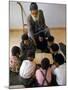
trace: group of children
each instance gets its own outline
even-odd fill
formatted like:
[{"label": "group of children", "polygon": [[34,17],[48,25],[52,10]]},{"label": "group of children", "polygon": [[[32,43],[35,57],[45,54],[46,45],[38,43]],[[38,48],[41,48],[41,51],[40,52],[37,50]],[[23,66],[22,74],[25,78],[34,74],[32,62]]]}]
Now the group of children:
[{"label": "group of children", "polygon": [[[45,20],[43,14],[41,10],[38,10],[38,7],[36,3],[31,3],[30,8],[31,14],[28,18],[28,28],[29,26],[28,34],[23,34],[21,38],[22,40],[21,39],[20,47],[16,46],[12,47],[11,54],[12,52],[12,56],[10,58],[10,69],[11,71],[19,74],[21,83],[26,87],[39,86],[39,87],[44,86],[62,85],[64,85],[66,84],[66,58],[64,54],[65,53],[61,51],[60,44],[55,43],[54,37],[51,35],[46,24],[45,25]],[[35,57],[35,53],[37,50],[38,48],[41,52],[42,53],[51,53],[53,58],[53,63],[51,66],[50,61],[48,58],[42,58],[41,63],[42,64],[38,65],[34,62],[33,61]],[[54,75],[56,78],[56,80],[54,80]]]},{"label": "group of children", "polygon": [[[49,36],[46,42],[47,47],[46,49],[45,47],[43,52],[46,53],[51,53],[53,58],[53,65],[50,65],[50,62],[48,58],[44,58],[41,60],[41,64],[39,66],[34,62],[33,61],[35,57],[35,53],[37,49],[37,48],[34,44],[34,43],[31,38],[29,38],[27,34],[23,34],[22,36],[22,40],[20,44],[20,47],[16,46],[12,47],[12,51],[11,49],[12,54],[10,58],[10,69],[12,72],[19,73],[21,80],[22,84],[26,87],[28,87],[32,86],[32,84],[35,86],[45,86],[54,85],[54,82],[52,85],[53,78],[52,78],[54,74],[56,77],[56,82],[57,84],[55,85],[65,85],[66,83],[66,63],[65,56],[61,50],[60,51],[60,47],[58,43],[57,45],[54,40],[54,37],[53,36]],[[41,52],[42,53],[42,51],[40,48]]]}]

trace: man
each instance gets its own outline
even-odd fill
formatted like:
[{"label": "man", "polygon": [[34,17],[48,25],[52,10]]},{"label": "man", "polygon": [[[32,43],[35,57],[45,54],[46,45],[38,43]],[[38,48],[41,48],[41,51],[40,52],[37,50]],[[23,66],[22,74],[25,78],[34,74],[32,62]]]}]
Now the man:
[{"label": "man", "polygon": [[28,17],[28,35],[32,38],[36,45],[37,43],[39,34],[41,33],[45,34],[45,37],[51,36],[50,35],[49,29],[45,23],[44,15],[43,14],[42,10],[38,10],[38,7],[36,3],[34,2],[32,2],[30,6],[30,9],[31,13]]}]

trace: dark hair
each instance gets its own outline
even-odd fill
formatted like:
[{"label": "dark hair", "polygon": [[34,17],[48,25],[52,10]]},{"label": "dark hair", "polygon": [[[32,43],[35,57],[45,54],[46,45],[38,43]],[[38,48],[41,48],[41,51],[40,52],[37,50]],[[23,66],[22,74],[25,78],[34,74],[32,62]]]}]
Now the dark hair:
[{"label": "dark hair", "polygon": [[49,42],[53,42],[54,41],[54,37],[53,36],[49,36],[48,39]]},{"label": "dark hair", "polygon": [[13,46],[11,51],[13,56],[16,56],[17,53],[20,54],[20,48],[18,46],[14,46],[14,48]]},{"label": "dark hair", "polygon": [[44,37],[45,39],[45,34],[41,32],[39,35],[40,37]]},{"label": "dark hair", "polygon": [[50,63],[48,58],[44,58],[43,60],[42,58],[41,65],[42,69],[46,69],[47,71],[48,67],[49,69]]},{"label": "dark hair", "polygon": [[30,6],[30,10],[32,11],[33,10],[38,10],[38,7],[36,3],[34,2],[32,2]]},{"label": "dark hair", "polygon": [[54,60],[56,62],[60,65],[64,64],[65,61],[63,56],[60,54],[56,54]]},{"label": "dark hair", "polygon": [[27,40],[28,40],[28,35],[27,34],[23,34],[22,37],[22,41]]},{"label": "dark hair", "polygon": [[51,48],[53,52],[60,50],[59,49],[59,48],[58,44],[54,43],[55,44],[52,44],[50,48]]},{"label": "dark hair", "polygon": [[28,50],[27,55],[27,57],[30,57],[35,58],[35,52],[31,50]]}]

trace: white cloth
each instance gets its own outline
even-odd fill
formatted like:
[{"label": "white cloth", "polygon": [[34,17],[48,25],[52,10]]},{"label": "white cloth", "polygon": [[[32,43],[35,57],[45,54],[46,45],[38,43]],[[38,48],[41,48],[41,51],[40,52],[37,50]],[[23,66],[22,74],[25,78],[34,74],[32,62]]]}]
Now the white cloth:
[{"label": "white cloth", "polygon": [[66,63],[65,63],[61,65],[54,70],[54,74],[56,75],[56,80],[59,86],[60,85],[66,85]]},{"label": "white cloth", "polygon": [[34,74],[36,66],[35,63],[32,62],[28,60],[24,60],[20,68],[20,72],[19,73],[22,78],[26,79],[31,78],[32,75]]},{"label": "white cloth", "polygon": [[34,21],[37,21],[39,19],[38,16],[36,17],[35,18],[32,14],[31,16]]}]

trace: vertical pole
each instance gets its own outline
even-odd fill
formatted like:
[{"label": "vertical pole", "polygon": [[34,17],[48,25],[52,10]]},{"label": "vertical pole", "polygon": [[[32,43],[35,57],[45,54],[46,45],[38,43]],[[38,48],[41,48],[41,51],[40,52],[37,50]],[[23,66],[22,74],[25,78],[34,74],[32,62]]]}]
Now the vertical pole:
[{"label": "vertical pole", "polygon": [[22,21],[23,29],[23,33],[24,31],[24,23],[23,12],[23,8],[20,2],[18,2],[16,3],[20,6],[21,10]]}]

